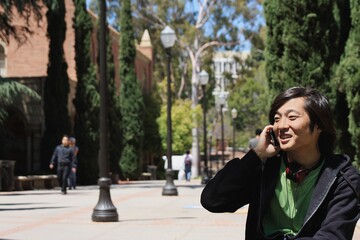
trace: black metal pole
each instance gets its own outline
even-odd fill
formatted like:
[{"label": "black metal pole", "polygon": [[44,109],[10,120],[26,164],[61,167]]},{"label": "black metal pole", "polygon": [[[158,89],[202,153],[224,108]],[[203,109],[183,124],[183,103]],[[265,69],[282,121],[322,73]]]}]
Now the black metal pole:
[{"label": "black metal pole", "polygon": [[222,164],[224,167],[225,163],[225,157],[224,152],[225,148],[224,139],[224,127],[223,112],[223,106],[221,103],[220,107],[221,121],[221,133],[222,149]]},{"label": "black metal pole", "polygon": [[166,170],[166,182],[164,187],[163,188],[162,195],[167,196],[177,196],[178,192],[173,180],[174,176],[173,177],[172,162],[172,130],[171,109],[171,80],[170,75],[171,77],[170,71],[171,71],[170,67],[171,59],[171,48],[166,48],[165,50],[167,54],[168,59],[167,62],[167,156],[168,166]]},{"label": "black metal pole", "polygon": [[206,120],[206,98],[205,89],[205,85],[202,85],[203,99],[203,128],[204,136],[203,134],[204,152],[204,170],[202,176],[202,184],[207,184],[208,180],[209,182],[208,167],[207,148],[207,139]]},{"label": "black metal pole", "polygon": [[106,70],[106,1],[102,0],[99,0],[100,8],[100,44],[99,42],[100,50],[100,143],[99,162],[100,178],[98,179],[98,183],[100,191],[98,203],[93,210],[92,220],[96,222],[113,222],[118,221],[118,214],[116,209],[111,200],[110,189],[111,181],[108,176],[109,172],[108,159],[108,112],[107,106],[108,104],[107,87]]},{"label": "black metal pole", "polygon": [[233,117],[233,158],[235,158],[235,150],[236,146],[235,141],[235,133],[236,129],[235,124],[235,120]]},{"label": "black metal pole", "polygon": [[210,180],[212,178],[213,170],[212,162],[211,158],[211,155],[212,151],[211,153],[212,147],[212,136],[211,134],[209,141],[209,152],[208,156],[210,164],[210,172],[208,168],[208,174]]}]

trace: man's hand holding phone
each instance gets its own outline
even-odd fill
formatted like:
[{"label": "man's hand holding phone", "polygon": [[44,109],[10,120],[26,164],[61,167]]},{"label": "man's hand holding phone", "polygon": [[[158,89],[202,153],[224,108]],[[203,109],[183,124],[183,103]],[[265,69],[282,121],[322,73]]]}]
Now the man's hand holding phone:
[{"label": "man's hand holding phone", "polygon": [[276,155],[280,150],[279,144],[277,140],[276,136],[273,130],[273,125],[269,125],[265,127],[260,135],[260,137],[257,146],[253,149],[258,156],[262,161],[264,161],[268,158]]}]

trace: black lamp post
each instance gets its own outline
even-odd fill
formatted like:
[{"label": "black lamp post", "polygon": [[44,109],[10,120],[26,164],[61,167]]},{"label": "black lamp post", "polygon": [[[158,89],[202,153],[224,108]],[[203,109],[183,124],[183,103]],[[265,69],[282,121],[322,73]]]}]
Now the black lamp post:
[{"label": "black lamp post", "polygon": [[171,54],[171,49],[174,45],[176,38],[175,32],[167,25],[161,33],[161,41],[165,49],[168,58],[167,63],[167,156],[168,166],[166,170],[166,183],[163,188],[162,195],[165,196],[177,196],[178,192],[173,180],[174,176],[173,177],[172,162],[172,131],[171,108],[171,80],[170,76],[171,76],[170,72]]},{"label": "black lamp post", "polygon": [[223,113],[223,109],[225,105],[226,101],[226,98],[224,94],[222,93],[220,93],[219,96],[220,113],[221,119],[221,135],[222,153],[222,164],[224,167],[225,163],[225,156],[224,152],[225,148],[224,139],[224,124]]},{"label": "black lamp post", "polygon": [[233,122],[233,158],[235,158],[235,148],[236,150],[235,137],[236,129],[235,120],[237,117],[237,111],[234,107],[231,111],[231,114]]},{"label": "black lamp post", "polygon": [[202,174],[202,184],[206,184],[209,180],[208,169],[207,148],[207,141],[206,132],[207,134],[206,125],[206,91],[205,93],[206,84],[208,83],[209,77],[208,73],[204,70],[202,70],[199,75],[199,80],[202,87],[203,97],[203,131],[204,155],[204,170]]},{"label": "black lamp post", "polygon": [[99,161],[100,177],[98,183],[100,189],[100,193],[98,202],[94,209],[93,208],[92,220],[96,222],[113,222],[118,221],[118,214],[116,209],[111,201],[110,190],[111,181],[108,175],[109,174],[108,157],[108,124],[107,126],[108,113],[107,104],[108,104],[106,72],[106,38],[105,34],[106,28],[106,1],[101,0],[99,1],[100,7],[100,77],[100,146]]},{"label": "black lamp post", "polygon": [[212,178],[213,169],[211,157],[212,149],[212,132],[210,129],[208,133],[209,139],[209,152],[208,156],[210,164],[210,172],[208,168],[208,174],[209,178]]}]

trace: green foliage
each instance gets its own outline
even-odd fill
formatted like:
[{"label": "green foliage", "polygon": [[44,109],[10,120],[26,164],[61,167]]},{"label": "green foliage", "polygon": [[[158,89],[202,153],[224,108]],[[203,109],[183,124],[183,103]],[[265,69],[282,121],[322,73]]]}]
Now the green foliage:
[{"label": "green foliage", "polygon": [[359,162],[360,131],[359,124],[360,116],[359,107],[360,75],[358,71],[360,65],[358,44],[360,39],[359,30],[359,3],[353,0],[341,1],[310,1],[306,0],[296,1],[270,0],[265,2],[265,15],[268,28],[267,41],[267,53],[266,57],[267,65],[267,75],[272,92],[277,92],[295,85],[314,86],[330,98],[334,113],[338,136],[338,150],[354,157],[354,147],[356,151],[355,159]]},{"label": "green foliage", "polygon": [[267,75],[271,89],[276,91],[280,91],[293,86],[313,86],[318,88],[325,92],[330,92],[328,85],[332,65],[338,60],[341,53],[336,51],[339,43],[339,31],[332,12],[334,7],[333,1],[311,2],[307,0],[297,0],[291,1],[276,0],[272,1],[265,1],[265,13],[268,30],[267,45]]},{"label": "green foliage", "polygon": [[154,158],[161,159],[162,146],[161,145],[161,137],[159,131],[159,126],[156,120],[160,115],[161,107],[161,100],[157,88],[155,87],[150,95],[144,95],[144,102],[145,106],[144,111],[144,136],[143,149],[145,153],[151,153],[155,155]]},{"label": "green foliage", "polygon": [[351,27],[349,37],[347,41],[344,54],[336,73],[336,77],[334,78],[334,82],[341,92],[345,93],[349,111],[348,121],[348,130],[351,134],[351,142],[356,151],[355,159],[359,168],[360,164],[360,48],[359,44],[360,40],[360,5],[358,1],[354,1],[350,1],[351,11]]},{"label": "green foliage", "polygon": [[139,153],[138,155],[139,150],[136,146],[135,144],[126,144],[122,152],[121,158],[120,165],[123,175],[124,178],[129,179],[138,179],[139,173],[140,173],[139,164],[140,164],[139,159]]},{"label": "green foliage", "polygon": [[99,118],[100,98],[96,76],[96,66],[91,62],[90,53],[92,24],[91,19],[86,10],[85,0],[74,0],[75,8],[75,18],[74,18],[76,61],[77,84],[74,102],[76,111],[74,131],[77,139],[77,144],[80,150],[78,157],[78,181],[82,184],[93,184],[97,182],[99,172],[98,165],[99,137]]},{"label": "green foliage", "polygon": [[[0,0],[0,7],[1,8],[0,15],[0,39],[8,43],[12,35],[18,43],[22,44],[26,42],[29,35],[34,34],[28,24],[32,17],[38,23],[40,23],[42,16],[41,6],[40,1],[34,0],[14,0],[8,1]],[[21,25],[12,23],[18,17],[24,19],[27,24]]]},{"label": "green foliage", "polygon": [[[172,132],[173,142],[172,146],[173,154],[183,154],[186,149],[191,149],[192,141],[192,128],[194,127],[193,116],[194,113],[198,123],[200,123],[202,114],[201,107],[197,106],[196,108],[191,108],[191,100],[178,100],[174,102],[172,109],[171,115],[172,121]],[[161,115],[157,121],[160,127],[160,133],[162,140],[162,146],[164,151],[166,151],[167,147],[166,141],[167,137],[167,108],[164,104],[161,109]]]},{"label": "green foliage", "polygon": [[18,99],[23,99],[27,97],[31,98],[35,100],[40,100],[41,98],[39,94],[35,91],[23,84],[14,80],[10,79],[5,79],[0,76],[0,124],[4,121],[7,115],[6,111],[4,107],[14,104]]},{"label": "green foliage", "polygon": [[45,130],[42,142],[42,162],[44,167],[48,167],[48,162],[56,145],[60,144],[62,135],[70,132],[71,128],[68,110],[69,81],[67,73],[67,65],[64,56],[64,51],[63,47],[65,36],[66,25],[65,20],[65,5],[64,0],[58,0],[58,9],[51,9],[49,5],[47,13],[46,13],[48,24],[47,32],[50,43],[49,50],[49,60],[46,79],[44,85],[44,104],[45,126]]},{"label": "green foliage", "polygon": [[110,37],[108,34],[107,39],[107,76],[109,99],[109,103],[108,107],[109,111],[109,130],[110,128],[109,135],[109,160],[110,172],[113,174],[120,174],[119,161],[122,151],[122,131],[121,112],[119,98],[117,92],[115,81],[115,75],[114,56],[112,53],[112,44],[110,44]]},{"label": "green foliage", "polygon": [[121,25],[120,48],[120,77],[121,81],[120,94],[120,100],[123,131],[123,143],[124,149],[120,161],[120,167],[125,178],[133,178],[138,174],[140,154],[144,131],[143,130],[143,120],[144,104],[139,82],[138,81],[135,74],[135,58],[136,50],[134,44],[134,34],[132,21],[130,0],[124,0],[121,11],[121,20],[120,25]]},{"label": "green foliage", "polygon": [[238,81],[230,93],[229,104],[229,110],[234,108],[239,112],[235,121],[236,130],[241,132],[240,136],[241,137],[236,141],[242,143],[237,146],[247,147],[249,137],[254,135],[255,129],[259,128],[261,129],[268,124],[268,113],[270,105],[273,99],[269,95],[267,83],[264,69],[264,61],[258,68],[253,70],[256,74],[252,77],[247,77],[242,80],[244,81]]}]

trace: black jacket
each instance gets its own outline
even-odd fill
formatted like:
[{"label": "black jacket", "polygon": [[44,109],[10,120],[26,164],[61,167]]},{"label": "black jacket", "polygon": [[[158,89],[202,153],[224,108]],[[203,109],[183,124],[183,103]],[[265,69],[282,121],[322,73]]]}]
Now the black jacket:
[{"label": "black jacket", "polygon": [[[247,204],[249,205],[246,227],[246,239],[250,240],[261,239],[266,239],[263,234],[262,221],[266,209],[270,208],[270,204],[277,183],[280,166],[280,155],[267,159],[265,166],[251,149],[241,160],[237,158],[232,160],[225,165],[205,187],[201,196],[201,203],[203,207],[212,212],[234,212],[238,209]],[[360,216],[359,212],[360,208],[359,198],[360,186],[360,177],[359,173],[351,164],[349,157],[345,155],[333,155],[326,158],[319,175],[304,223],[300,231],[295,237],[290,239],[325,239],[329,240],[352,239],[355,226]],[[272,239],[288,239],[280,234]]]},{"label": "black jacket", "polygon": [[74,168],[76,168],[76,160],[73,148],[72,148],[68,146],[64,146],[61,144],[56,147],[51,158],[50,163],[53,164],[57,163],[59,167],[60,166],[70,166]]}]

